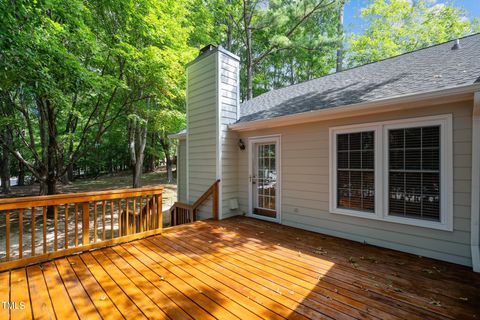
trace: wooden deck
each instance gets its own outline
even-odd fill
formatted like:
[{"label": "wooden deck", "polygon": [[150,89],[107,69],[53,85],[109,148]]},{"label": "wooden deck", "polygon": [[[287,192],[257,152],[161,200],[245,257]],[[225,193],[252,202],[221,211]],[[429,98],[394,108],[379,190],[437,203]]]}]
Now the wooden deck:
[{"label": "wooden deck", "polygon": [[[28,267],[0,273],[0,319],[34,318],[83,319],[109,318],[193,319],[327,319],[480,319],[480,275],[474,273],[468,268],[256,220],[238,217],[227,220],[199,222],[167,229],[162,236],[156,236]],[[15,309],[7,310],[4,301],[16,302]]]}]

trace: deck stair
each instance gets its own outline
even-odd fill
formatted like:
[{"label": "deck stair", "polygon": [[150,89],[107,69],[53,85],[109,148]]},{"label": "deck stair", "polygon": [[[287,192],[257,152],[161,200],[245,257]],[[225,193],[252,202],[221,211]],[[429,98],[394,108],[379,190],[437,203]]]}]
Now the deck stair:
[{"label": "deck stair", "polygon": [[218,211],[219,201],[218,197],[219,191],[219,186],[220,180],[217,180],[209,187],[207,191],[203,194],[192,204],[188,204],[180,202],[175,202],[170,211],[171,222],[171,226],[179,225],[196,221],[197,210],[211,198],[212,204],[213,218],[218,221]]}]

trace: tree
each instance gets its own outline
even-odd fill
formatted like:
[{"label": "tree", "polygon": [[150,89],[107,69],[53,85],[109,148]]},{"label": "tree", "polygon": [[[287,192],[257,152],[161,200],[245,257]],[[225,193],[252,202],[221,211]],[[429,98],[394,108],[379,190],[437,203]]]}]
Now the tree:
[{"label": "tree", "polygon": [[172,161],[172,155],[174,151],[171,141],[168,137],[169,134],[175,133],[182,129],[186,127],[186,115],[181,111],[173,109],[165,109],[155,115],[156,116],[153,121],[153,127],[154,133],[158,135],[161,146],[166,159],[167,173],[168,182],[173,182]]},{"label": "tree", "polygon": [[[10,116],[15,123],[13,130],[21,142],[21,147],[2,143],[35,177],[40,183],[40,194],[55,194],[58,180],[66,176],[67,168],[88,152],[121,114],[124,103],[114,103],[118,90],[121,85],[121,72],[117,72],[116,63],[110,61],[111,53],[102,50],[93,31],[93,21],[90,11],[82,1],[57,0],[49,2],[40,2],[18,1],[13,4],[2,2],[2,21],[8,21],[0,34],[2,40],[1,79],[3,104],[7,110],[14,112]],[[64,148],[68,142],[70,147]]]},{"label": "tree", "polygon": [[353,34],[348,38],[349,50],[349,55],[348,59],[351,66],[373,62],[406,52],[411,51],[431,45],[448,41],[480,30],[478,20],[473,22],[466,19],[464,10],[449,4],[437,4],[433,1],[423,0],[412,1],[404,0],[373,0],[370,5],[361,11],[361,16],[367,23],[366,29],[359,35]]},{"label": "tree", "polygon": [[[337,4],[337,0],[308,0],[289,2],[291,1],[260,1],[242,0],[241,22],[236,24],[239,30],[245,49],[246,91],[246,100],[252,99],[254,94],[253,83],[255,75],[255,67],[262,63],[272,54],[280,51],[294,48],[295,40],[294,40],[298,30],[311,18],[325,10],[335,10]],[[264,40],[260,46],[255,43],[257,33],[262,34]],[[263,36],[268,32],[268,37]]]},{"label": "tree", "polygon": [[[213,28],[201,18],[201,14],[209,15],[206,9],[194,10],[202,0],[131,1],[127,0],[68,0],[34,1],[20,0],[12,2],[0,1],[0,17],[3,25],[0,31],[0,90],[1,106],[0,123],[8,123],[17,143],[11,144],[5,139],[0,140],[0,146],[19,162],[19,173],[28,170],[40,184],[41,194],[55,194],[58,182],[68,183],[78,165],[85,166],[85,172],[93,171],[98,175],[104,168],[123,167],[128,160],[129,128],[137,138],[143,137],[145,124],[153,111],[148,104],[158,108],[181,107],[184,103],[185,83],[184,64],[193,58],[199,46],[213,33]],[[98,154],[98,150],[115,150],[123,152],[114,160]],[[141,140],[137,151],[143,153]],[[143,162],[140,156],[136,162]],[[110,143],[108,148],[102,143]]]}]

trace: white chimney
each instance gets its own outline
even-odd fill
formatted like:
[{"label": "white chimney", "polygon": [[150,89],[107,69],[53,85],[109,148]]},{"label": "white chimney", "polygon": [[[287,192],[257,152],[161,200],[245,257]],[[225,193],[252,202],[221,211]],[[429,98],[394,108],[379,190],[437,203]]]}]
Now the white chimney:
[{"label": "white chimney", "polygon": [[[237,181],[236,177],[237,167],[236,155],[238,151],[236,134],[228,131],[227,126],[237,121],[239,114],[239,57],[221,47],[209,45],[202,49],[199,56],[187,66],[187,198],[189,203],[196,201],[216,180],[220,180],[219,204],[219,219],[235,214],[230,208],[230,199],[237,197]],[[200,209],[197,216],[198,219],[212,218],[211,201],[206,206]]]}]

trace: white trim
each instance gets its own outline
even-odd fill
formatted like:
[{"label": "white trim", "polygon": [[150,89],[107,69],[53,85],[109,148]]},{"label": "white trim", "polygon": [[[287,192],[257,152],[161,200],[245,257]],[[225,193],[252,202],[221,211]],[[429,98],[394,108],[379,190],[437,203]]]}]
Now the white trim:
[{"label": "white trim", "polygon": [[429,105],[449,103],[456,101],[472,100],[472,94],[480,89],[480,83],[470,85],[451,87],[425,92],[395,96],[384,99],[324,109],[317,110],[272,118],[238,123],[229,126],[230,129],[236,131],[244,131],[271,128],[282,126],[336,119],[343,117],[351,117],[361,115],[375,114],[399,110],[404,110],[412,108],[424,107]]},{"label": "white trim", "polygon": [[[329,128],[330,153],[329,157],[330,161],[329,165],[330,195],[330,212],[335,213],[375,219],[381,219],[382,215],[382,197],[378,195],[378,191],[381,190],[382,182],[381,173],[380,169],[382,165],[381,153],[377,152],[381,146],[381,131],[378,125],[355,125]],[[375,161],[375,167],[374,171],[375,179],[375,211],[371,212],[351,210],[337,207],[337,190],[336,167],[337,159],[336,144],[337,146],[336,138],[338,134],[352,133],[357,132],[365,132],[368,131],[374,131],[375,147],[374,153]]]},{"label": "white trim", "polygon": [[471,249],[473,270],[480,273],[480,91],[474,94],[474,99],[472,119],[472,176],[471,199]]},{"label": "white trim", "polygon": [[[330,213],[341,214],[390,222],[448,231],[453,231],[453,139],[452,114],[441,115],[371,123],[330,128],[329,133],[330,153],[329,157],[330,161],[329,165],[330,173],[329,177],[330,181]],[[423,220],[412,218],[400,217],[388,215],[388,140],[386,139],[389,129],[415,127],[430,125],[441,125],[441,191],[440,195],[441,199],[441,217],[440,222]],[[336,135],[340,133],[362,132],[363,131],[375,131],[375,213],[370,213],[343,209],[336,206],[337,191],[336,172]]]},{"label": "white trim", "polygon": [[223,208],[222,195],[223,195],[222,188],[223,190],[222,183],[222,139],[221,106],[221,67],[222,57],[221,51],[217,51],[216,54],[216,180],[220,180],[218,188],[219,192],[218,197],[218,219],[222,221],[223,215]]},{"label": "white trim", "polygon": [[186,122],[187,126],[186,133],[186,197],[187,203],[190,203],[190,196],[189,198],[190,193],[189,172],[190,168],[189,163],[189,129],[188,131],[189,125],[189,104],[188,100],[189,94],[189,67],[187,67],[186,70]]},{"label": "white trim", "polygon": [[[247,216],[265,220],[273,222],[282,223],[281,206],[282,191],[281,158],[281,137],[280,133],[275,135],[259,136],[252,137],[248,137],[248,179],[247,183],[248,187],[248,209]],[[276,163],[277,177],[276,214],[277,214],[276,218],[265,217],[253,214],[253,193],[251,179],[253,172],[253,147],[255,143],[267,143],[269,142],[275,142],[276,146]]]},{"label": "white trim", "polygon": [[[237,108],[236,121],[238,121],[240,117],[240,70],[240,60],[238,60],[236,70],[237,68],[237,84],[236,82],[237,90],[237,100],[236,98]],[[229,126],[228,125],[227,130],[229,129]]]}]

